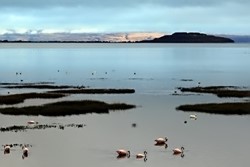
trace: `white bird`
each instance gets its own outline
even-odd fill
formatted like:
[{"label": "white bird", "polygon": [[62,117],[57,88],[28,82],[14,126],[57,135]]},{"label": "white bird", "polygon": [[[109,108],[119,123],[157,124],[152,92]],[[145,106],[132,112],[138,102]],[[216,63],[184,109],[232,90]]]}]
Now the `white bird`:
[{"label": "white bird", "polygon": [[11,149],[10,145],[6,145],[8,144],[4,145],[4,154],[9,154],[10,152],[10,147]]},{"label": "white bird", "polygon": [[26,123],[30,125],[37,124],[39,123],[33,120],[30,120]]},{"label": "white bird", "polygon": [[129,159],[130,155],[130,151],[127,151],[123,149],[120,149],[115,152],[117,152],[119,157],[123,157],[127,156]]},{"label": "white bird", "polygon": [[168,138],[166,136],[165,138],[161,138],[155,139],[156,144],[165,144],[168,140]]},{"label": "white bird", "polygon": [[28,157],[29,149],[25,146],[22,147],[23,153],[22,157],[23,159],[27,157]]},{"label": "white bird", "polygon": [[197,119],[197,115],[195,114],[194,114],[190,115],[191,120],[192,119],[196,119],[195,120]]},{"label": "white bird", "polygon": [[143,155],[142,153],[138,153],[136,156],[136,158],[139,158],[137,159],[142,158],[143,158],[147,156],[147,151],[144,151]]},{"label": "white bird", "polygon": [[178,154],[183,153],[184,149],[184,147],[182,147],[180,148],[182,149],[178,148],[173,149],[173,154]]}]

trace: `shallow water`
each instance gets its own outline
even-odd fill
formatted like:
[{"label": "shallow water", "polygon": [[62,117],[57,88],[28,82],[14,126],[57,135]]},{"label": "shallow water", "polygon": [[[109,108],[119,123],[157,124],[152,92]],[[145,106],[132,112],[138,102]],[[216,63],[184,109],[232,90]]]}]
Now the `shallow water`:
[{"label": "shallow water", "polygon": [[[27,143],[32,144],[29,157],[23,160],[21,148],[12,149],[9,155],[0,154],[0,166],[59,166],[63,167],[72,166],[107,166],[111,167],[124,166],[183,166],[190,167],[223,166],[232,167],[241,165],[248,166],[250,162],[248,153],[250,137],[248,130],[250,126],[250,116],[231,116],[197,113],[198,120],[189,120],[189,113],[174,110],[180,104],[229,101],[240,101],[240,99],[220,99],[213,95],[202,95],[192,94],[188,96],[172,96],[178,86],[197,86],[199,81],[204,86],[218,85],[243,86],[250,87],[249,69],[250,55],[250,45],[246,44],[131,44],[0,44],[0,76],[1,82],[27,83],[34,82],[54,82],[58,85],[82,85],[94,88],[134,88],[137,93],[126,95],[73,95],[60,100],[85,99],[95,99],[107,102],[124,102],[138,105],[135,109],[124,111],[116,111],[109,114],[91,114],[76,116],[59,117],[27,116],[16,116],[0,115],[0,126],[25,125],[28,120],[32,119],[44,124],[60,123],[64,124],[73,123],[83,123],[88,126],[79,129],[75,128],[36,130],[29,130],[25,132],[0,132],[0,144],[13,143]],[[117,159],[115,151],[121,148],[131,150],[131,158]],[[34,100],[27,100],[22,104],[14,105],[17,106],[38,105],[55,101],[36,99]],[[154,145],[154,140],[158,137],[165,137],[169,138],[167,149]],[[29,92],[38,90],[21,89],[9,90],[0,87],[0,94]],[[184,158],[172,155],[172,148],[185,146]],[[135,153],[142,153],[146,149],[148,153],[147,162],[135,158]],[[192,81],[180,81],[183,79],[192,79]],[[137,127],[132,127],[132,123],[136,123]],[[186,119],[187,124],[183,124]]]}]

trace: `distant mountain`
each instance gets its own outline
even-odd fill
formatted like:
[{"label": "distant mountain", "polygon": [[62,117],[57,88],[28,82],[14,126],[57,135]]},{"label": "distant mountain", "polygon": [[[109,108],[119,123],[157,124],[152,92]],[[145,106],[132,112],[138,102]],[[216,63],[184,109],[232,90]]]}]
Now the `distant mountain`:
[{"label": "distant mountain", "polygon": [[171,35],[165,35],[159,38],[156,38],[152,40],[144,40],[140,42],[147,43],[231,43],[235,42],[231,39],[225,37],[221,37],[217,36],[204,34],[200,33],[192,32],[191,33],[185,32],[177,32]]},{"label": "distant mountain", "polygon": [[15,33],[10,33],[0,34],[0,41],[4,42],[19,41],[26,42],[24,41],[35,42],[49,42],[54,41],[61,42],[59,41],[70,42],[101,42],[101,41],[108,42],[132,42],[144,40],[151,40],[155,38],[158,38],[164,35],[163,33],[147,32],[141,32],[121,33],[69,33],[65,32],[61,33],[38,33],[40,32],[32,33],[27,32],[25,33],[17,33],[13,32]]}]

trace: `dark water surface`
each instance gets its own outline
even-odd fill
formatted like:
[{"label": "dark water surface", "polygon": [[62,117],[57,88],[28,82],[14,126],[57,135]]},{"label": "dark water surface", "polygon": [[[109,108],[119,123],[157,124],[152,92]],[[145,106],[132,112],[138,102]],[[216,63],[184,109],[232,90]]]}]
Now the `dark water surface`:
[{"label": "dark water surface", "polygon": [[[111,167],[128,166],[172,166],[198,167],[225,166],[229,167],[242,166],[248,166],[250,162],[249,156],[250,144],[250,116],[231,116],[197,113],[198,120],[190,120],[189,115],[194,113],[184,113],[175,109],[178,105],[185,104],[230,101],[241,101],[242,99],[231,98],[227,99],[220,99],[213,95],[200,95],[194,94],[187,96],[172,96],[178,86],[197,86],[199,81],[202,86],[220,85],[231,86],[241,86],[250,87],[250,45],[245,44],[121,44],[0,44],[0,82],[26,83],[41,82],[53,82],[57,85],[82,85],[94,88],[134,88],[137,93],[126,95],[72,95],[59,100],[95,99],[107,102],[125,102],[137,105],[135,109],[124,111],[116,111],[109,114],[91,114],[76,116],[59,117],[27,116],[16,116],[0,115],[0,126],[25,125],[28,120],[35,120],[42,124],[62,123],[60,124],[83,123],[87,125],[82,128],[75,128],[36,130],[29,130],[25,132],[0,132],[0,144],[13,143],[27,143],[31,144],[29,157],[23,160],[21,147],[12,148],[10,155],[4,155],[1,146],[0,162],[1,166],[17,166],[21,167],[34,166],[38,167],[51,166],[67,167],[72,166],[107,166]],[[31,99],[15,106],[38,105],[53,102],[58,100]],[[131,150],[131,158],[117,159],[116,150],[122,148]],[[0,88],[0,94],[29,92],[39,90],[31,89],[10,89]],[[167,136],[169,140],[167,149],[154,145],[154,139]],[[185,146],[184,157],[172,155],[172,148]],[[142,153],[145,149],[148,153],[147,162],[135,158],[136,153]],[[132,123],[136,123],[137,127],[132,127]],[[182,79],[189,79],[183,82]]]}]

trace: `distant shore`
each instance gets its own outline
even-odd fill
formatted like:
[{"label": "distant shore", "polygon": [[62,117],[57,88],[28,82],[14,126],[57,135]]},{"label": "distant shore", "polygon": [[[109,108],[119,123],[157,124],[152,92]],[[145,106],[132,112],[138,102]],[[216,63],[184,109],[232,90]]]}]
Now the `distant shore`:
[{"label": "distant shore", "polygon": [[216,36],[214,35],[209,35],[201,33],[195,32],[177,32],[170,35],[162,35],[164,36],[158,38],[141,40],[135,41],[117,41],[97,40],[47,40],[49,41],[43,40],[34,40],[36,41],[28,40],[10,40],[4,39],[6,40],[0,40],[0,43],[234,43],[234,40],[231,39],[227,37]]}]

